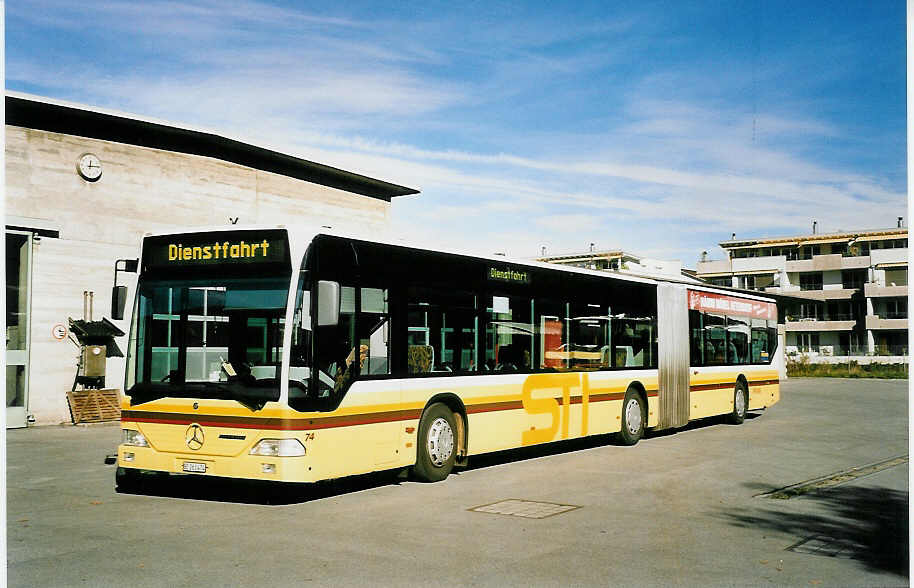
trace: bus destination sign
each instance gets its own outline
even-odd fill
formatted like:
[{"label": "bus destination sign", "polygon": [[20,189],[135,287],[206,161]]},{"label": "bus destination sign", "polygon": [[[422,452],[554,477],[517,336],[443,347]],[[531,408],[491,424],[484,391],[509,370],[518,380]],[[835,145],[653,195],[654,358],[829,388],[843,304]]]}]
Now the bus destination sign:
[{"label": "bus destination sign", "polygon": [[498,268],[490,267],[488,273],[488,279],[496,281],[518,284],[523,284],[527,285],[531,283],[530,273],[526,270],[518,270],[513,268],[507,267]]},{"label": "bus destination sign", "polygon": [[689,309],[710,312],[716,312],[755,318],[773,320],[777,320],[777,309],[775,303],[740,298],[718,294],[689,290]]},{"label": "bus destination sign", "polygon": [[197,233],[160,237],[149,237],[144,241],[143,260],[144,272],[152,269],[183,268],[207,266],[250,265],[289,263],[286,235],[283,231],[269,230],[267,231],[246,231]]}]

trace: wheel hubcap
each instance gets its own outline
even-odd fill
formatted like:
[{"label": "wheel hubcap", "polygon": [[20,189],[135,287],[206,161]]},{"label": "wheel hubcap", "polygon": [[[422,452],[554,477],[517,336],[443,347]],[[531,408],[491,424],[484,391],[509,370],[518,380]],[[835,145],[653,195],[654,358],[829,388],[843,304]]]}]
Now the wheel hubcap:
[{"label": "wheel hubcap", "polygon": [[742,417],[744,415],[746,408],[745,392],[741,388],[736,390],[735,404],[735,408],[736,414]]},{"label": "wheel hubcap", "polygon": [[442,467],[449,459],[453,453],[454,443],[454,436],[453,431],[447,420],[439,417],[433,421],[428,431],[427,442],[428,455],[432,462],[437,467]]},{"label": "wheel hubcap", "polygon": [[642,423],[642,414],[640,406],[637,400],[631,399],[626,406],[626,423],[628,431],[633,435],[637,435],[641,431]]}]

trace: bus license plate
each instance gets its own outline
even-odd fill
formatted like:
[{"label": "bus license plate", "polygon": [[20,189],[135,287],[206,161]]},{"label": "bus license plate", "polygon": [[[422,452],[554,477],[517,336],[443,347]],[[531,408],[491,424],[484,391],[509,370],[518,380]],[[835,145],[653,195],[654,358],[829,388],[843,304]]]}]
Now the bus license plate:
[{"label": "bus license plate", "polygon": [[190,462],[183,462],[183,471],[193,473],[206,473],[206,463]]}]

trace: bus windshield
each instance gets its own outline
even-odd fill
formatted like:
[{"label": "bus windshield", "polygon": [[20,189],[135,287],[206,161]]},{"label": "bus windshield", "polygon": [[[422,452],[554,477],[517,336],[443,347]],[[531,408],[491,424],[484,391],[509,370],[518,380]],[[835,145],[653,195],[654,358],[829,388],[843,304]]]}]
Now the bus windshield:
[{"label": "bus windshield", "polygon": [[134,405],[164,397],[232,399],[258,411],[266,402],[278,400],[280,395],[279,383],[285,310],[289,285],[289,278],[223,278],[213,277],[176,280],[140,279],[128,355],[127,393]]}]

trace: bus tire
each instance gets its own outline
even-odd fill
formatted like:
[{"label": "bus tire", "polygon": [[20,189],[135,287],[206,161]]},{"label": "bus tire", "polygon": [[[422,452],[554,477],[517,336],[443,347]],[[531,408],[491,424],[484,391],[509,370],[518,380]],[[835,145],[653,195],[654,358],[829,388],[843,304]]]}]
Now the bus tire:
[{"label": "bus tire", "polygon": [[622,404],[621,430],[618,437],[622,445],[630,446],[636,444],[642,437],[644,433],[646,417],[646,408],[642,397],[634,390],[630,388],[626,393]]},{"label": "bus tire", "polygon": [[413,473],[418,480],[426,482],[435,482],[445,479],[453,469],[456,458],[457,448],[457,427],[454,414],[445,404],[435,403],[428,407],[424,412],[419,425],[419,432],[416,463],[413,469]]},{"label": "bus tire", "polygon": [[745,385],[741,382],[737,382],[734,390],[733,411],[727,415],[727,422],[731,424],[738,425],[744,422],[748,405],[748,394]]}]

